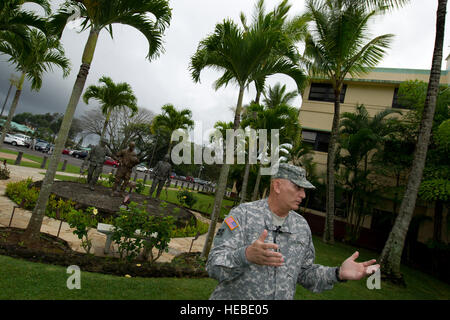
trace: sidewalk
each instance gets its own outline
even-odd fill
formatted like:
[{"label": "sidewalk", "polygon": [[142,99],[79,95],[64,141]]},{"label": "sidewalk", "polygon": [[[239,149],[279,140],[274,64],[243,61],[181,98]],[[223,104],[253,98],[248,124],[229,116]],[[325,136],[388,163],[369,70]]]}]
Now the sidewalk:
[{"label": "sidewalk", "polygon": [[[15,203],[5,196],[5,190],[8,183],[24,180],[30,178],[35,181],[44,179],[45,169],[30,168],[21,166],[9,165],[8,167],[11,173],[11,178],[7,180],[0,180],[0,226],[8,226]],[[169,262],[178,254],[184,252],[188,252],[194,237],[186,237],[184,238],[173,238],[169,244],[169,252],[164,252],[157,262]],[[81,246],[81,241],[73,233],[73,231],[65,221],[61,226],[59,237],[69,243],[73,250],[80,252],[85,253],[84,249]],[[104,251],[103,253],[106,240],[106,235],[98,232],[96,229],[91,229],[89,234],[93,244],[90,252],[100,256],[105,256]],[[25,210],[17,207],[10,227],[23,228],[25,229],[31,216],[31,211]],[[60,225],[60,220],[44,217],[41,232],[48,233],[56,236]],[[191,252],[201,252],[206,240],[206,233],[194,241]],[[210,220],[206,219],[197,212],[191,211],[198,219],[209,224]],[[113,242],[110,255],[118,256],[117,247]],[[78,177],[80,175],[62,172],[58,172],[58,174]],[[219,222],[216,227],[216,233],[221,224]]]}]

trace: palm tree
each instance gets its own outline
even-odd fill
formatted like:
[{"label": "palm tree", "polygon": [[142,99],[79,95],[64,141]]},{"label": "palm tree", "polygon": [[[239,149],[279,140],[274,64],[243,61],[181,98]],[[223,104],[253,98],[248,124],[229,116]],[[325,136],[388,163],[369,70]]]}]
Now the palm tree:
[{"label": "palm tree", "polygon": [[383,274],[390,279],[404,284],[404,281],[400,271],[401,258],[408,229],[411,221],[415,206],[418,192],[422,177],[428,148],[435,110],[440,78],[443,49],[443,44],[445,28],[447,0],[438,0],[438,4],[436,24],[436,33],[432,64],[426,98],[419,130],[419,134],[414,153],[412,166],[407,185],[394,225],[383,249],[379,260]]},{"label": "palm tree", "polygon": [[101,112],[105,117],[105,121],[101,132],[100,141],[101,141],[105,134],[108,123],[109,123],[111,114],[113,110],[121,108],[129,108],[132,112],[131,117],[139,110],[136,104],[137,100],[129,84],[124,82],[115,84],[111,78],[106,76],[99,78],[99,82],[105,84],[101,86],[92,85],[87,88],[83,96],[83,100],[87,105],[91,97],[101,103]]},{"label": "palm tree", "polygon": [[167,0],[118,0],[102,1],[72,0],[64,3],[50,21],[53,31],[61,36],[69,17],[71,17],[74,11],[79,11],[82,19],[82,30],[90,29],[89,36],[84,48],[80,69],[75,82],[55,144],[55,149],[50,160],[49,166],[44,179],[38,199],[31,218],[24,235],[25,243],[30,246],[39,239],[40,230],[46,207],[62,150],[66,142],[74,113],[82,93],[93,58],[95,49],[100,32],[105,29],[112,35],[112,25],[116,23],[128,25],[141,32],[149,43],[149,49],[147,57],[150,60],[159,56],[163,49],[162,44],[162,36],[166,27],[170,24],[171,12]]},{"label": "palm tree", "polygon": [[[279,33],[279,38],[269,57],[259,65],[259,70],[255,74],[254,80],[256,91],[255,103],[259,103],[261,95],[264,93],[266,80],[270,75],[279,74],[284,74],[292,78],[296,83],[298,92],[302,91],[306,82],[306,78],[303,71],[299,66],[300,56],[295,45],[306,37],[308,16],[304,15],[296,16],[288,20],[287,15],[291,7],[286,0],[284,0],[269,13],[265,12],[264,0],[259,0],[256,5],[251,26],[247,26],[247,19],[242,12],[240,17],[242,25],[247,32],[251,29],[257,30],[262,33],[267,32],[275,32]],[[241,203],[246,197],[248,180],[250,169],[250,165],[247,161],[244,176],[241,193]],[[260,179],[256,180],[255,191],[259,186]],[[258,179],[260,177],[260,173],[258,169]]]},{"label": "palm tree", "polygon": [[42,79],[44,72],[53,71],[53,67],[56,66],[62,69],[64,77],[68,76],[70,69],[70,61],[64,56],[64,52],[58,39],[50,37],[47,38],[41,31],[34,29],[28,31],[27,39],[28,37],[32,49],[23,47],[20,41],[15,41],[19,38],[13,34],[7,34],[3,36],[8,40],[0,44],[0,51],[10,56],[8,61],[14,64],[16,71],[20,72],[20,76],[14,98],[12,102],[6,122],[5,121],[0,139],[0,144],[3,143],[5,136],[9,129],[11,121],[13,117],[20,98],[24,81],[26,76],[31,82],[31,89],[38,91],[42,85]]},{"label": "palm tree", "polygon": [[[264,99],[264,103],[267,109],[273,109],[278,107],[282,105],[287,105],[299,94],[295,91],[286,92],[286,85],[281,86],[278,82],[274,87],[269,87],[267,91],[263,91]],[[259,190],[259,186],[261,179],[261,173],[259,169],[257,171],[257,176],[251,200],[253,201],[257,199]],[[294,141],[299,137],[300,131],[293,133]],[[259,128],[257,124],[253,124],[253,128]],[[298,115],[294,117],[298,120]]]},{"label": "palm tree", "polygon": [[335,181],[335,171],[334,166],[336,154],[336,143],[338,135],[340,112],[340,95],[344,80],[347,75],[355,76],[369,72],[383,57],[393,35],[389,34],[382,35],[371,39],[368,34],[368,23],[371,18],[382,11],[377,8],[372,10],[366,10],[364,1],[332,0],[328,1],[316,0],[307,0],[307,12],[311,15],[313,23],[311,32],[306,39],[305,56],[308,69],[312,76],[325,77],[331,83],[334,93],[334,114],[327,158],[326,199],[326,220],[323,241],[334,243],[334,219],[335,195],[334,191]]},{"label": "palm tree", "polygon": [[19,0],[4,0],[0,2],[0,41],[6,41],[3,37],[5,34],[14,35],[17,37],[15,41],[22,41],[27,44],[28,40],[28,30],[30,26],[38,29],[47,34],[46,20],[31,12],[23,10],[21,7],[24,3],[34,3],[43,9],[48,16],[51,12],[50,4],[48,0],[33,0],[29,1]]},{"label": "palm tree", "polygon": [[167,104],[162,107],[162,114],[158,115],[154,118],[151,126],[151,130],[153,134],[158,131],[167,133],[169,136],[169,146],[167,154],[171,155],[170,154],[172,145],[172,141],[170,138],[171,134],[178,129],[188,130],[194,127],[194,122],[192,119],[192,111],[188,109],[176,110],[174,106],[170,104]]},{"label": "palm tree", "polygon": [[[393,109],[386,109],[371,117],[364,105],[358,105],[355,113],[346,112],[342,114],[342,119],[340,122],[340,130],[339,145],[336,157],[336,164],[343,164],[343,172],[342,176],[349,191],[348,196],[347,219],[350,231],[348,235],[349,240],[356,241],[359,235],[360,229],[366,215],[370,213],[375,196],[374,184],[370,182],[369,175],[373,172],[369,166],[369,157],[374,150],[380,150],[383,146],[388,136],[395,133],[396,127],[390,125],[390,121],[398,121],[392,118],[386,119],[388,115],[401,112]],[[344,155],[341,156],[341,150],[345,150]]]},{"label": "palm tree", "polygon": [[[191,59],[190,70],[195,83],[200,81],[200,74],[203,69],[210,67],[222,72],[222,76],[215,82],[215,89],[225,86],[231,82],[235,82],[239,88],[238,99],[235,112],[233,124],[235,130],[239,128],[243,97],[245,88],[255,79],[260,78],[265,71],[261,66],[266,63],[273,53],[274,49],[279,45],[280,39],[280,33],[273,29],[269,29],[262,33],[261,29],[251,27],[247,30],[243,31],[232,20],[225,20],[221,23],[216,25],[214,33],[200,42],[196,52]],[[229,169],[230,164],[224,163],[221,168],[210,225],[202,256],[206,257],[209,253],[215,233],[215,228],[226,186]],[[283,64],[280,60],[278,64]]]}]

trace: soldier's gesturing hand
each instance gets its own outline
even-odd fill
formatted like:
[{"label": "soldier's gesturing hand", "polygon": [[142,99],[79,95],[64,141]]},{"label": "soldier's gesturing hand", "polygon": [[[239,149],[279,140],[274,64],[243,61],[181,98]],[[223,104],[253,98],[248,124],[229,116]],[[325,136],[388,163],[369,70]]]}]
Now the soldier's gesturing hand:
[{"label": "soldier's gesturing hand", "polygon": [[273,243],[266,243],[264,242],[268,234],[268,230],[264,230],[258,239],[246,248],[246,257],[249,262],[261,265],[276,266],[282,266],[284,261],[281,253],[273,251],[278,249],[278,245]]}]

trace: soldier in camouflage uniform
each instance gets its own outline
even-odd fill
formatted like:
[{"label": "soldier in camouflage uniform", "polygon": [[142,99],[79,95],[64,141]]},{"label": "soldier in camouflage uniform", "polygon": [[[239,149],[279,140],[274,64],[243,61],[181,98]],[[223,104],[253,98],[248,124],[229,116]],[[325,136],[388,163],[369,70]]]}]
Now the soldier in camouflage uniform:
[{"label": "soldier in camouflage uniform", "polygon": [[96,184],[99,177],[102,172],[105,159],[107,151],[104,145],[104,141],[102,139],[98,145],[92,148],[81,167],[85,167],[85,164],[88,163],[88,171],[87,180],[90,190],[95,191],[94,187]]},{"label": "soldier in camouflage uniform", "polygon": [[220,282],[209,299],[255,299],[259,300],[274,299],[294,299],[297,282],[314,293],[332,289],[335,283],[350,280],[358,280],[376,271],[379,265],[374,265],[375,259],[361,263],[354,262],[359,253],[357,252],[344,261],[340,267],[330,267],[314,264],[315,253],[310,230],[307,221],[293,210],[297,210],[305,194],[304,188],[316,188],[305,178],[305,169],[288,164],[280,164],[278,172],[272,177],[270,194],[267,199],[242,204],[231,210],[215,237],[212,250],[209,255],[206,268],[210,276]]},{"label": "soldier in camouflage uniform", "polygon": [[165,154],[164,161],[159,161],[155,167],[153,171],[153,175],[154,174],[152,183],[149,195],[149,198],[151,198],[156,187],[158,185],[157,189],[156,198],[159,198],[160,196],[161,191],[165,184],[166,180],[170,180],[170,176],[172,169],[172,167],[169,161],[170,160],[170,156]]}]

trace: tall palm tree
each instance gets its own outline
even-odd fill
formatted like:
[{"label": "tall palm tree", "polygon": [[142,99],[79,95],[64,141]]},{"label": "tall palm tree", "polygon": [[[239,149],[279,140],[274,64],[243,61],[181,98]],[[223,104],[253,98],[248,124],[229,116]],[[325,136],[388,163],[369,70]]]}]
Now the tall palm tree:
[{"label": "tall palm tree", "polygon": [[100,141],[102,141],[113,110],[121,108],[129,108],[132,112],[132,116],[138,111],[137,100],[132,90],[131,86],[127,83],[123,82],[115,84],[111,78],[103,75],[98,81],[104,85],[100,86],[92,85],[87,88],[83,96],[83,100],[87,105],[90,99],[94,99],[100,102],[101,104],[100,108],[102,113],[105,117],[105,121],[101,132]]},{"label": "tall palm tree", "polygon": [[[203,69],[210,67],[222,72],[222,76],[215,82],[215,90],[232,82],[236,83],[239,88],[238,99],[233,122],[235,130],[239,128],[243,97],[245,88],[255,79],[260,77],[263,71],[261,65],[267,61],[278,44],[280,39],[280,33],[273,30],[267,30],[264,32],[256,28],[250,28],[244,31],[240,28],[231,20],[224,20],[223,22],[216,25],[214,33],[200,42],[196,52],[191,58],[190,71],[195,82],[200,82],[200,74]],[[212,243],[214,237],[215,229],[225,191],[230,164],[224,163],[221,168],[211,220],[206,242],[202,252],[203,257],[208,256]]]},{"label": "tall palm tree", "polygon": [[58,39],[54,37],[47,37],[40,31],[36,29],[28,30],[28,37],[32,48],[24,48],[16,35],[12,34],[6,34],[5,37],[8,41],[0,43],[0,52],[9,55],[9,61],[15,65],[16,71],[20,72],[20,77],[17,86],[14,98],[11,105],[7,119],[3,127],[0,139],[0,144],[3,143],[5,136],[9,129],[11,121],[13,117],[20,98],[25,77],[31,81],[31,89],[38,91],[42,85],[42,79],[44,72],[53,71],[54,66],[61,68],[63,72],[64,77],[68,76],[70,69],[70,61],[64,56],[64,52]]},{"label": "tall palm tree", "polygon": [[436,16],[436,32],[432,63],[426,98],[419,130],[419,134],[414,153],[412,166],[407,185],[394,225],[383,249],[379,260],[383,274],[393,281],[404,283],[403,277],[400,271],[401,258],[408,229],[411,221],[415,206],[418,192],[422,177],[428,148],[435,110],[440,78],[446,17],[447,0],[438,0],[438,6]]},{"label": "tall palm tree", "polygon": [[74,11],[78,11],[82,20],[82,31],[89,29],[89,36],[84,48],[79,72],[77,76],[55,144],[55,149],[50,160],[49,166],[44,179],[38,199],[31,218],[24,235],[25,243],[30,246],[39,239],[40,230],[51,189],[62,150],[66,142],[74,113],[82,93],[93,58],[95,49],[100,32],[105,29],[112,35],[112,25],[118,23],[128,25],[142,33],[148,42],[149,48],[147,58],[151,60],[157,57],[163,51],[162,42],[162,36],[171,19],[171,11],[167,0],[111,0],[107,1],[93,0],[71,0],[64,3],[50,21],[53,31],[61,36],[68,19],[72,16]]},{"label": "tall palm tree", "polygon": [[[286,92],[286,85],[281,86],[278,82],[273,88],[269,86],[268,90],[263,91],[264,99],[263,101],[266,108],[271,109],[276,108],[282,105],[289,105],[294,98],[299,94],[295,91]],[[257,176],[253,191],[252,197],[252,201],[256,200],[258,196],[259,189],[259,185],[261,180],[261,174],[260,170],[257,170]],[[293,133],[294,141],[299,137],[301,131],[297,131],[299,132]],[[297,115],[294,119],[298,119]],[[257,125],[253,128],[258,128]]]},{"label": "tall palm tree", "polygon": [[162,107],[163,113],[157,116],[152,120],[151,130],[153,134],[158,131],[167,133],[169,137],[169,143],[168,154],[170,155],[172,145],[172,141],[170,138],[171,134],[178,129],[187,130],[193,128],[194,122],[192,119],[192,111],[188,109],[183,109],[179,111],[171,104],[167,104]]},{"label": "tall palm tree", "polygon": [[344,80],[347,75],[355,76],[367,73],[381,61],[389,45],[393,35],[389,34],[382,35],[371,39],[368,33],[368,24],[371,18],[382,11],[377,8],[369,11],[366,7],[364,1],[332,0],[327,1],[321,0],[307,0],[307,12],[311,15],[313,23],[311,31],[306,40],[305,54],[306,63],[312,76],[324,77],[331,83],[334,93],[334,113],[327,160],[326,195],[326,220],[323,241],[334,243],[335,173],[334,167],[336,152],[336,144],[338,133],[340,113],[340,95]]},{"label": "tall palm tree", "polygon": [[[256,4],[252,22],[250,26],[247,23],[247,19],[242,12],[240,18],[245,31],[252,29],[257,30],[262,33],[267,32],[274,32],[279,33],[279,38],[269,57],[259,65],[259,70],[255,75],[254,80],[256,91],[255,103],[259,103],[261,95],[265,90],[266,81],[269,76],[276,74],[284,74],[292,78],[296,83],[298,92],[302,91],[306,82],[306,78],[303,71],[299,66],[300,56],[295,45],[306,37],[308,15],[301,15],[288,19],[287,15],[291,7],[286,0],[281,1],[272,11],[266,13],[265,9],[264,0],[259,0]],[[246,197],[248,180],[250,169],[250,165],[247,160],[246,164],[241,193],[241,203]],[[259,179],[258,178],[255,188],[259,187]],[[260,179],[260,173],[258,169],[258,177]]]}]

